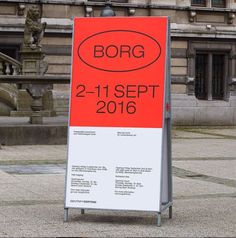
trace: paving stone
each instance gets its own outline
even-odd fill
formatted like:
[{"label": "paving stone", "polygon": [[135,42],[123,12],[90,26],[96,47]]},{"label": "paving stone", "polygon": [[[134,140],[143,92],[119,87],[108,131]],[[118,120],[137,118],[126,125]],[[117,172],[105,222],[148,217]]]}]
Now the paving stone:
[{"label": "paving stone", "polygon": [[224,161],[211,161],[207,160],[209,161],[174,161],[173,164],[174,165],[178,167],[202,174],[213,176],[221,178],[225,178],[232,179],[236,180],[236,160]]},{"label": "paving stone", "polygon": [[184,197],[188,197],[194,199],[194,196],[200,197],[202,195],[214,195],[214,193],[216,198],[220,194],[226,194],[235,193],[236,195],[236,188],[227,187],[223,185],[216,184],[209,182],[198,180],[184,178],[180,178],[174,177],[173,181],[173,185],[174,197],[179,198]]},{"label": "paving stone", "polygon": [[3,161],[16,161],[20,160],[27,161],[27,160],[32,161],[45,161],[45,164],[47,160],[56,160],[54,161],[61,160],[66,160],[67,158],[67,146],[65,145],[36,145],[38,146],[30,145],[26,145],[24,146],[3,146],[1,151],[0,149],[0,164],[2,160]]},{"label": "paving stone", "polygon": [[[236,190],[234,184],[227,184],[228,181],[235,181],[235,174],[236,139],[225,137],[219,138],[206,135],[200,137],[194,133],[180,133],[180,138],[189,135],[189,139],[173,139],[173,156],[183,160],[173,161],[174,169],[173,184],[174,192],[173,219],[169,220],[167,210],[162,215],[162,227],[156,227],[156,212],[140,212],[93,210],[85,210],[85,215],[81,215],[79,209],[69,209],[69,223],[63,223],[64,207],[64,195],[65,165],[60,166],[57,159],[66,160],[66,146],[30,146],[8,147],[4,146],[0,153],[0,237],[95,237],[196,237],[236,237],[236,208],[235,204]],[[210,133],[233,135],[225,129],[218,131],[210,129]],[[51,161],[55,161],[55,164],[47,164]],[[24,160],[26,164],[19,164]],[[12,162],[7,165],[7,160]],[[192,160],[198,158],[202,160]]]},{"label": "paving stone", "polygon": [[[166,213],[163,217],[162,227],[157,227],[155,213],[139,212],[131,212],[87,210],[85,215],[76,214],[75,208],[70,217],[70,223],[63,223],[63,212],[60,205],[38,206],[26,206],[22,208],[26,213],[28,220],[22,220],[19,228],[15,226],[11,231],[4,225],[2,232],[8,232],[8,236],[15,236],[18,230],[18,236],[28,236],[32,235],[43,236],[68,236],[105,237],[136,237],[140,236],[147,237],[167,236],[184,237],[219,236],[218,237],[235,236],[235,225],[234,221],[236,210],[232,205],[235,199],[231,198],[217,199],[179,200],[175,201],[174,208],[173,219],[169,220]],[[20,207],[15,207],[16,213]]]},{"label": "paving stone", "polygon": [[199,139],[199,138],[204,139],[202,138],[207,139],[211,138],[209,139],[215,138],[213,139],[222,138],[221,136],[213,135],[208,135],[194,132],[182,130],[173,130],[172,133],[172,137],[176,139],[182,138],[186,138],[186,139],[190,138]]},{"label": "paving stone", "polygon": [[203,132],[214,134],[218,134],[226,136],[235,136],[236,138],[236,129],[234,128],[231,128],[227,129],[204,129]]},{"label": "paving stone", "polygon": [[0,165],[0,170],[1,170],[9,174],[64,174],[65,172],[66,165],[64,164],[46,164],[44,165]]},{"label": "paving stone", "polygon": [[0,179],[1,177],[0,182],[0,184],[12,184],[12,183],[14,184],[20,181],[17,180],[19,179],[15,177],[14,176],[9,174],[5,172],[0,170]]},{"label": "paving stone", "polygon": [[187,139],[189,140],[183,139],[175,139],[172,146],[173,150],[173,157],[182,158],[203,157],[201,158],[210,157],[234,157],[235,159],[236,153],[236,140],[224,139]]}]

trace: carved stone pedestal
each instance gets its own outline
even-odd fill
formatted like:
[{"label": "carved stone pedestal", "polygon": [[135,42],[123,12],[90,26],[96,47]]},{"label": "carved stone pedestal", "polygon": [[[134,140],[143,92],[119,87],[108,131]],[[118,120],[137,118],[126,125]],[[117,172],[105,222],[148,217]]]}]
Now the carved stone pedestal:
[{"label": "carved stone pedestal", "polygon": [[43,124],[43,118],[40,112],[33,112],[30,117],[29,123],[32,124]]},{"label": "carved stone pedestal", "polygon": [[[31,114],[29,123],[34,124],[41,124],[43,123],[43,119],[41,111],[42,109],[42,102],[41,91],[38,93],[34,91],[36,90],[30,90],[29,92],[33,99],[31,106],[33,113]],[[32,94],[33,93],[35,94]]]},{"label": "carved stone pedestal", "polygon": [[[10,112],[10,116],[15,117],[25,117],[30,116],[32,112],[31,105],[33,100],[32,98],[26,90],[27,89],[20,89],[18,92],[18,94],[17,99],[18,97],[17,104],[17,109],[16,111],[12,111]],[[41,112],[43,117],[51,117],[56,116],[56,113],[54,109],[53,100],[53,95],[51,90],[49,90],[44,93],[42,97],[42,103],[43,105],[42,110]]]},{"label": "carved stone pedestal", "polygon": [[[32,105],[34,98],[36,90],[37,91],[37,96],[41,95],[40,96],[40,100],[42,101],[42,106],[40,110],[41,117],[44,116],[55,116],[55,112],[53,108],[53,96],[51,90],[53,85],[47,84],[41,84],[43,85],[35,84],[20,84],[19,87],[17,110],[11,112],[11,116],[31,116],[32,112]],[[45,56],[42,51],[41,47],[38,46],[34,48],[26,47],[22,47],[20,52],[22,63],[22,75],[42,75],[46,72],[48,67],[47,62],[43,61]],[[37,112],[36,119],[39,115]],[[38,119],[35,121],[39,121]]]},{"label": "carved stone pedestal", "polygon": [[27,47],[22,47],[20,54],[22,62],[22,74],[27,75],[32,75],[34,74],[39,75],[43,75],[47,69],[47,63],[44,61],[43,60],[45,56],[45,55],[42,51],[41,47],[37,47],[34,49]]}]

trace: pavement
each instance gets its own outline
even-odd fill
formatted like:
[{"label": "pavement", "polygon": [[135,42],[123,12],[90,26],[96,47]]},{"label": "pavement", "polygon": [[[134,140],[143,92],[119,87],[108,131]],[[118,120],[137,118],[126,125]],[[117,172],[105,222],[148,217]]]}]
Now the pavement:
[{"label": "pavement", "polygon": [[65,165],[67,153],[67,145],[1,146],[0,153],[0,237],[72,237],[160,237],[236,237],[236,128],[188,128],[175,128],[172,133],[173,141],[173,193],[174,197],[173,218],[168,219],[168,212],[162,213],[162,227],[156,227],[156,214],[152,212],[136,212],[118,211],[86,210],[83,216],[78,209],[70,209],[68,223],[63,223],[64,207],[64,191]]}]

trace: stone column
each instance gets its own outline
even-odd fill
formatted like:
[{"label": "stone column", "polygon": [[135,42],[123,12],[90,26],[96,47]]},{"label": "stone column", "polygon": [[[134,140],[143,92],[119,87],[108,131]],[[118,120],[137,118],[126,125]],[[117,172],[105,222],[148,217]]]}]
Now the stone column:
[{"label": "stone column", "polygon": [[190,41],[189,44],[187,52],[188,69],[187,76],[187,94],[188,95],[194,96],[195,92],[195,51]]}]

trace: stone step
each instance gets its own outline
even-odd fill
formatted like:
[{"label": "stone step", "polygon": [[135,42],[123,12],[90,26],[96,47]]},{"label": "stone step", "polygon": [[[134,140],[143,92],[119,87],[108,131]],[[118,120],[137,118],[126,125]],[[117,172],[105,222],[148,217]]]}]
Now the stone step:
[{"label": "stone step", "polygon": [[0,117],[0,145],[5,145],[9,146],[16,145],[61,145],[67,143],[67,129],[68,131],[67,122],[67,117],[44,118],[44,125],[33,125],[28,123],[29,118],[20,118],[4,117]]}]

